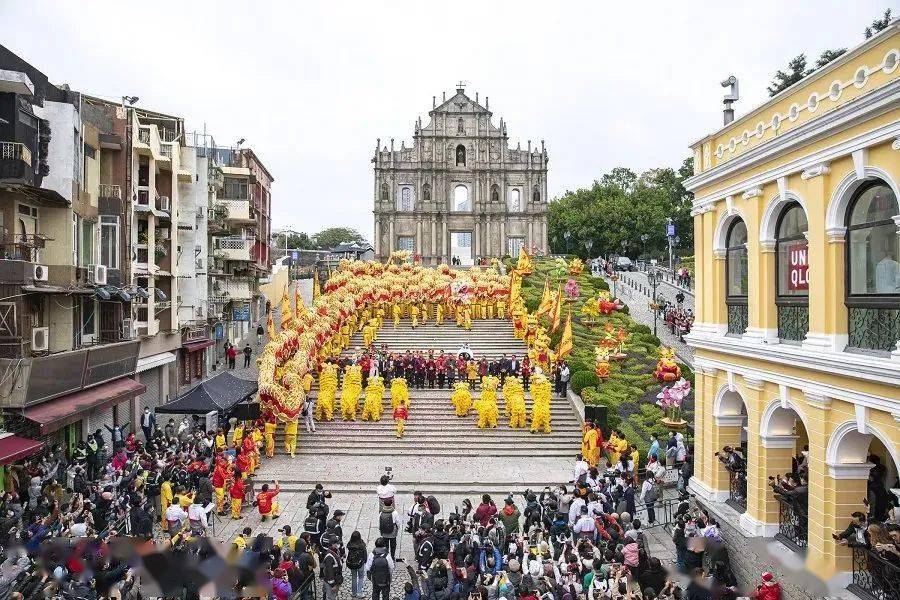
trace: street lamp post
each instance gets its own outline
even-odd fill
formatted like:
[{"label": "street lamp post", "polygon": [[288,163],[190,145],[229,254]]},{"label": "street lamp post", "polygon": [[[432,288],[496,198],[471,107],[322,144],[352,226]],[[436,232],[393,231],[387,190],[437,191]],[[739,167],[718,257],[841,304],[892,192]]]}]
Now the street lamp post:
[{"label": "street lamp post", "polygon": [[593,244],[593,240],[589,239],[585,241],[585,247],[587,250],[587,257],[589,261],[590,259],[590,254]]},{"label": "street lamp post", "polygon": [[564,254],[568,254],[569,250],[569,240],[571,236],[571,232],[567,231],[565,231],[563,235],[565,242],[565,249]]},{"label": "street lamp post", "polygon": [[654,337],[657,335],[657,328],[658,308],[656,300],[656,293],[657,287],[660,281],[661,275],[660,271],[657,269],[652,269],[647,274],[648,282],[652,289],[652,299],[651,306],[653,310],[654,323],[653,330]]}]

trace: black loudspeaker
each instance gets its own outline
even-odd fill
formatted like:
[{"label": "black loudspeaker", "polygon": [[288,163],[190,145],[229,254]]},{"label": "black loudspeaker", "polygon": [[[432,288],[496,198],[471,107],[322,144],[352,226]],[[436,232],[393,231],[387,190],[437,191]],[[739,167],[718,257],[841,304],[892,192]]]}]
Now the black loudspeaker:
[{"label": "black loudspeaker", "polygon": [[261,417],[261,412],[259,402],[243,402],[236,405],[232,408],[231,415],[239,420],[255,420]]},{"label": "black loudspeaker", "polygon": [[590,421],[600,425],[600,427],[606,437],[609,434],[608,427],[608,407],[601,405],[585,405],[585,421]]}]

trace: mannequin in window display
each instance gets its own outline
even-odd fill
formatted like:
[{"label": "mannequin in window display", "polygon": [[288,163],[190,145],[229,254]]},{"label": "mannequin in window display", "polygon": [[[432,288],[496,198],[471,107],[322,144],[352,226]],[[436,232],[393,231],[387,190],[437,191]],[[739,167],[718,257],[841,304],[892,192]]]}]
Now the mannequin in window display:
[{"label": "mannequin in window display", "polygon": [[895,294],[900,292],[900,264],[896,259],[896,241],[893,245],[890,239],[882,239],[880,244],[876,245],[875,256],[876,260],[875,265],[875,292],[881,294]]}]

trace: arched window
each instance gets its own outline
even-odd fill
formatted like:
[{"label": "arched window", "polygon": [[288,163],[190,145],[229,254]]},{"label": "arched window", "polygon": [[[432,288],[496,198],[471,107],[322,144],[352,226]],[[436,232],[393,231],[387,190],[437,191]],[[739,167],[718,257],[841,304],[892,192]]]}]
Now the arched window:
[{"label": "arched window", "polygon": [[458,117],[457,132],[459,134],[465,134],[465,127],[464,120],[461,116],[459,119]]},{"label": "arched window", "polygon": [[468,195],[468,188],[464,185],[457,185],[454,189],[454,200],[453,211],[470,211],[471,207]]},{"label": "arched window", "polygon": [[521,212],[521,194],[520,190],[516,189],[510,190],[509,203],[509,210],[512,212]]},{"label": "arched window", "polygon": [[459,144],[456,148],[456,166],[466,166],[466,150],[463,144]]},{"label": "arched window", "polygon": [[539,203],[541,199],[541,196],[539,188],[536,184],[534,187],[533,185],[533,190],[532,199],[533,203]]},{"label": "arched window", "polygon": [[381,185],[380,196],[381,200],[385,201],[390,199],[389,198],[389,189],[387,183],[382,183]]},{"label": "arched window", "polygon": [[422,191],[423,201],[427,202],[432,200],[431,199],[431,189],[430,185],[426,183],[426,184],[423,185]]},{"label": "arched window", "polygon": [[399,210],[405,212],[412,212],[413,210],[412,191],[410,187],[402,187],[401,192],[399,206]]},{"label": "arched window", "polygon": [[748,323],[748,272],[747,231],[745,223],[737,218],[730,226],[726,238],[726,301],[728,321],[728,333],[741,335],[746,331]]},{"label": "arched window", "polygon": [[847,291],[846,300],[849,319],[848,342],[851,347],[892,352],[900,338],[900,251],[897,227],[894,217],[900,213],[897,199],[891,188],[882,181],[878,180],[858,188],[849,206],[847,223],[848,239],[846,246]]},{"label": "arched window", "polygon": [[808,229],[806,213],[799,203],[793,202],[783,209],[776,226],[776,269],[778,285],[775,299],[778,311],[778,336],[783,340],[802,341],[808,332],[809,322],[809,308],[808,301],[809,291],[808,276],[809,260],[808,245],[805,234]]},{"label": "arched window", "polygon": [[499,203],[499,188],[497,184],[493,184],[491,187],[491,202]]}]

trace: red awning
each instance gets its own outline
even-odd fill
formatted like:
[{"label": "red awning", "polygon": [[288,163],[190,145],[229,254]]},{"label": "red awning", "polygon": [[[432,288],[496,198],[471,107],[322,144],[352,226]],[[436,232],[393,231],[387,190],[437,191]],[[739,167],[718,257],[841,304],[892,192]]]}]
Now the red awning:
[{"label": "red awning", "polygon": [[12,435],[0,439],[0,465],[6,465],[28,457],[40,451],[43,446],[42,442],[32,440]]},{"label": "red awning", "polygon": [[51,433],[69,424],[79,421],[88,413],[94,410],[102,409],[122,402],[146,391],[146,386],[126,377],[91,388],[68,394],[26,409],[23,415],[28,419],[39,424],[39,431],[42,436]]},{"label": "red awning", "polygon": [[204,339],[206,340],[201,340],[184,343],[182,347],[184,349],[189,353],[204,349],[211,346],[215,344],[214,340]]}]

